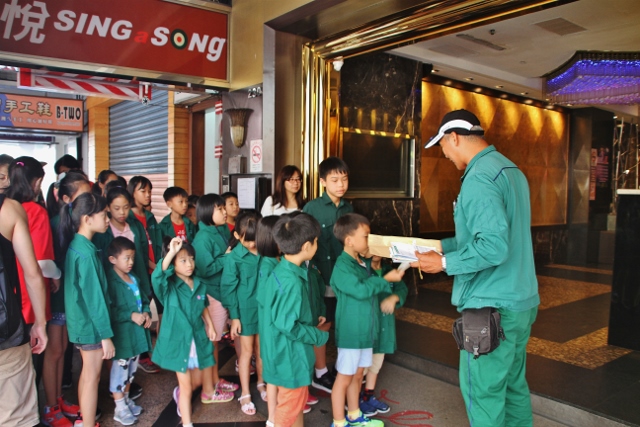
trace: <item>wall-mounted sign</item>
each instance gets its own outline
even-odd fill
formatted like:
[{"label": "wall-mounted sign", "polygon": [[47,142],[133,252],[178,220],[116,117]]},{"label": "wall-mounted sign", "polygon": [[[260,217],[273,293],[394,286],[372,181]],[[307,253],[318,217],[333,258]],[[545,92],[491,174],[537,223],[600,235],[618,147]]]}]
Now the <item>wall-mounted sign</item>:
[{"label": "wall-mounted sign", "polygon": [[155,72],[211,78],[226,81],[228,65],[228,16],[224,13],[155,0],[113,0],[107,1],[65,0],[2,0],[0,15],[0,51],[56,59],[69,60],[109,67],[125,67]]},{"label": "wall-mounted sign", "polygon": [[83,101],[41,97],[34,97],[0,93],[0,127],[7,127],[41,129],[83,132]]}]

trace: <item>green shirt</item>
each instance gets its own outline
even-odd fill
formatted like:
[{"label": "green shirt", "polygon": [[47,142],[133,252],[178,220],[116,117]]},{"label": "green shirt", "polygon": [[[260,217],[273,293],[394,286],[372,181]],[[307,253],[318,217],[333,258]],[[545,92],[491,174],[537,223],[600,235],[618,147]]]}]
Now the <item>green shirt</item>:
[{"label": "green shirt", "polygon": [[303,263],[302,267],[307,269],[308,274],[309,294],[310,302],[313,318],[317,320],[321,317],[326,317],[326,306],[324,301],[325,289],[325,284],[321,274],[317,267],[311,261],[309,264]]},{"label": "green shirt", "polygon": [[260,261],[258,269],[259,273],[258,278],[258,285],[256,298],[258,303],[258,332],[261,337],[268,333],[265,329],[269,323],[269,319],[265,317],[269,312],[269,311],[264,310],[264,305],[266,297],[267,282],[272,272],[279,263],[278,259],[269,257],[263,256]]},{"label": "green shirt", "polygon": [[224,259],[230,237],[230,233],[227,225],[217,226],[211,225],[209,226],[200,221],[197,234],[192,243],[196,253],[195,262],[198,276],[203,278],[210,287],[208,292],[216,301],[221,301],[221,291],[220,286],[224,264]]},{"label": "green shirt", "polygon": [[[114,359],[127,359],[151,350],[151,342],[149,330],[133,322],[131,315],[139,312],[136,297],[128,284],[119,277],[112,267],[107,271],[108,289],[111,306],[111,326],[114,333],[113,342],[116,351]],[[149,299],[147,295],[140,290],[140,296],[142,303],[142,311],[150,314]],[[135,275],[130,273],[136,280],[139,285],[140,282]]]},{"label": "green shirt", "polygon": [[529,189],[526,178],[514,163],[496,151],[495,146],[489,146],[476,155],[468,164],[461,179],[462,186],[454,207],[455,237],[442,240],[443,251],[446,257],[447,267],[446,274],[455,276],[451,302],[461,311],[467,308],[496,307],[514,311],[524,311],[537,306],[540,302],[535,271],[531,230],[531,215]]},{"label": "green shirt", "polygon": [[313,319],[309,303],[307,270],[295,265],[283,258],[270,275],[266,283],[265,297],[261,317],[265,319],[264,332],[260,340],[264,380],[268,383],[291,389],[310,385],[315,361],[313,346],[320,346],[326,343],[329,336],[328,332],[322,331],[316,327],[317,319]]},{"label": "green shirt", "polygon": [[255,255],[246,249],[239,241],[232,251],[224,257],[225,263],[221,281],[221,304],[228,309],[230,319],[240,319],[242,327],[240,335],[247,336],[258,334],[258,314],[257,291],[260,256]]},{"label": "green shirt", "polygon": [[[395,313],[389,314],[385,314],[380,311],[379,314],[379,326],[380,324],[378,339],[373,351],[375,353],[393,354],[397,348],[396,336]],[[402,280],[398,282],[390,282],[390,292],[385,292],[378,294],[378,302],[380,306],[382,301],[393,294],[398,296],[400,300],[396,304],[396,309],[402,307],[406,301],[408,293],[408,289],[406,285]],[[381,270],[374,270],[377,275],[381,277],[393,269],[390,265],[384,264]]]},{"label": "green shirt", "polygon": [[331,285],[336,294],[337,302],[335,328],[336,347],[350,349],[362,349],[373,348],[378,338],[380,309],[377,295],[384,292],[390,292],[390,285],[386,280],[372,273],[370,266],[370,260],[364,259],[365,266],[360,265],[357,260],[344,251],[337,260],[331,279]]},{"label": "green shirt", "polygon": [[114,335],[111,326],[109,308],[110,303],[107,291],[107,281],[103,266],[98,256],[96,246],[85,237],[76,233],[66,253],[65,268],[65,308],[69,341],[76,344],[96,344]]},{"label": "green shirt", "polygon": [[[135,247],[134,262],[132,272],[139,280],[139,285],[141,292],[148,296],[152,293],[148,271],[149,258],[148,257],[148,242],[144,228],[138,220],[134,218],[128,217],[126,221],[134,235],[134,243]],[[97,249],[104,266],[106,272],[112,269],[112,264],[109,260],[108,252],[108,248],[114,237],[110,226],[105,233],[96,233],[92,240]]]},{"label": "green shirt", "polygon": [[327,287],[325,296],[334,296],[330,287],[331,274],[337,259],[343,251],[343,246],[337,239],[333,233],[333,228],[338,218],[346,214],[353,212],[353,208],[351,204],[343,199],[341,199],[337,207],[326,192],[322,196],[311,201],[304,206],[303,212],[307,213],[314,217],[320,224],[321,228],[321,235],[318,241],[318,249],[313,259],[314,263],[318,268]]},{"label": "green shirt", "polygon": [[156,296],[165,307],[161,326],[152,357],[152,361],[165,369],[177,372],[186,372],[192,340],[195,342],[198,360],[199,368],[203,369],[214,365],[213,346],[207,335],[205,325],[202,316],[204,309],[210,304],[207,295],[207,285],[200,278],[193,276],[194,285],[193,290],[175,274],[174,266],[172,264],[166,271],[162,270],[162,259],[159,259],[152,275],[152,284]]},{"label": "green shirt", "polygon": [[[162,240],[164,236],[168,236],[172,238],[176,236],[173,222],[171,220],[171,214],[167,214],[161,221],[158,225],[160,235]],[[186,237],[189,243],[193,242],[194,239],[197,232],[197,228],[191,221],[187,216],[182,216],[185,227]]]},{"label": "green shirt", "polygon": [[[148,237],[151,242],[151,246],[153,251],[154,259],[157,260],[162,257],[162,235],[156,219],[154,215],[149,210],[143,209],[146,221],[146,230],[143,224],[139,221],[134,212],[132,208],[129,213],[128,219],[134,220],[141,224],[145,230],[148,235]],[[147,250],[147,258],[150,255]]]}]

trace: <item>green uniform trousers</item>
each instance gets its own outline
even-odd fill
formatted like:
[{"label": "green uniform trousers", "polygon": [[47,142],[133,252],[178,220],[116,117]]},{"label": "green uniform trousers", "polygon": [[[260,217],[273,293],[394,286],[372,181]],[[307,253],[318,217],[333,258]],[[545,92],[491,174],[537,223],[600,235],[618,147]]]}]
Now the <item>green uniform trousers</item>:
[{"label": "green uniform trousers", "polygon": [[499,309],[501,316],[501,325],[505,331],[506,340],[502,341],[499,347],[490,354],[474,359],[473,355],[464,350],[460,351],[460,367],[459,371],[460,385],[471,427],[533,427],[533,420],[529,388],[525,377],[526,367],[526,347],[530,336],[531,328],[537,314],[537,307],[528,310],[519,312]]}]

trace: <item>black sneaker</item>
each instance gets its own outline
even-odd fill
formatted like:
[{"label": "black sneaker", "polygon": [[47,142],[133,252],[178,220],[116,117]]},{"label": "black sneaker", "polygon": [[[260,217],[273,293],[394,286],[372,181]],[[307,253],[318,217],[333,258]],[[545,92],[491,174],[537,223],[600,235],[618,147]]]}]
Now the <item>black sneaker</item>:
[{"label": "black sneaker", "polygon": [[130,384],[129,395],[129,399],[134,400],[138,399],[141,396],[142,392],[142,387],[138,384],[134,382]]},{"label": "black sneaker", "polygon": [[335,379],[328,371],[319,378],[314,375],[311,386],[315,388],[326,392],[331,394],[332,389]]}]

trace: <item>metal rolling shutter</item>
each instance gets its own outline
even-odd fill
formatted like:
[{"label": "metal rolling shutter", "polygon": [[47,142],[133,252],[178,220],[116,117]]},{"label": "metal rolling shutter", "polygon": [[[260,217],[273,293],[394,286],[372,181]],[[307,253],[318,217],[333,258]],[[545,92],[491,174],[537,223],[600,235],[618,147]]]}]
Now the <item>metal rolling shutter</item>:
[{"label": "metal rolling shutter", "polygon": [[137,175],[164,174],[168,172],[168,92],[154,92],[152,102],[146,106],[139,102],[125,101],[111,107],[109,116],[110,160],[110,169],[120,175]]}]

